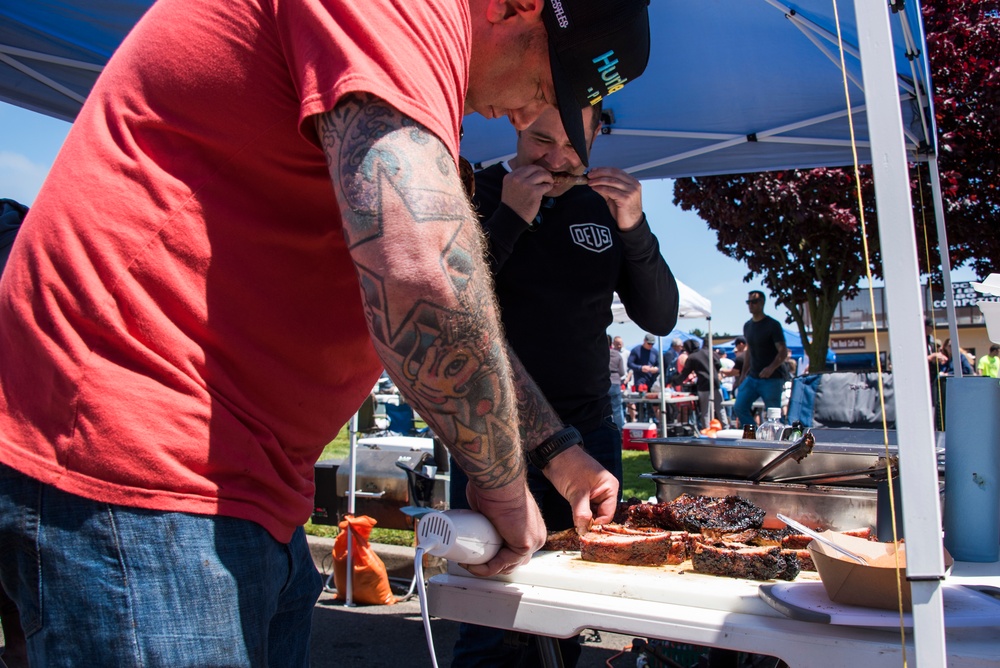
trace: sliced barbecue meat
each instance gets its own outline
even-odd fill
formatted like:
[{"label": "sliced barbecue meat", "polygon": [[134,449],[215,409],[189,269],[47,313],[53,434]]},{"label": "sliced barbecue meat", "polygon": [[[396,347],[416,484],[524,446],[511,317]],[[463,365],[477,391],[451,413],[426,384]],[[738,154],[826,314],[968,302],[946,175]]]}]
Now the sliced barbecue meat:
[{"label": "sliced barbecue meat", "polygon": [[580,537],[581,559],[594,562],[641,566],[657,566],[665,564],[679,564],[688,558],[688,541],[686,533],[665,531],[651,528],[637,528],[611,524],[596,526]]},{"label": "sliced barbecue meat", "polygon": [[672,517],[672,524],[679,525],[671,528],[683,529],[693,533],[698,533],[705,529],[709,529],[732,533],[761,527],[765,516],[765,511],[749,501],[734,495],[724,497],[694,496],[683,494],[666,504]]},{"label": "sliced barbecue meat", "polygon": [[701,534],[705,543],[739,543],[749,545],[763,545],[767,543],[762,538],[760,529],[753,528],[738,532],[733,533],[709,528],[703,528]]},{"label": "sliced barbecue meat", "polygon": [[547,533],[547,538],[541,550],[546,551],[576,551],[580,550],[580,536],[575,527],[561,531],[551,532]]},{"label": "sliced barbecue meat", "polygon": [[653,504],[641,503],[626,506],[624,512],[626,525],[644,527],[655,527],[672,530],[683,530],[695,533],[708,529],[723,533],[733,533],[761,527],[766,512],[749,501],[738,496],[714,497],[683,494],[671,501]]},{"label": "sliced barbecue meat", "polygon": [[794,533],[789,527],[779,529],[751,528],[741,532],[731,533],[709,528],[703,528],[701,533],[707,543],[740,543],[753,546],[770,546],[791,547],[784,542],[799,535]]},{"label": "sliced barbecue meat", "polygon": [[784,555],[779,547],[761,547],[736,544],[730,545],[714,545],[697,542],[692,557],[693,571],[700,573],[756,580],[765,580],[776,579],[793,580],[800,571],[799,562],[794,554]]},{"label": "sliced barbecue meat", "polygon": [[794,556],[797,560],[801,571],[817,571],[815,564],[812,558],[811,552],[807,549],[794,549],[782,548],[781,552],[788,560],[789,555]]},{"label": "sliced barbecue meat", "polygon": [[780,547],[787,549],[805,549],[808,544],[813,540],[812,538],[803,534],[793,533],[783,539]]},{"label": "sliced barbecue meat", "polygon": [[[789,530],[790,532],[781,540],[781,547],[789,549],[805,549],[813,539],[811,537]],[[865,528],[850,530],[839,532],[847,535],[868,540],[876,540],[870,527]],[[823,529],[816,529],[820,531]]]},{"label": "sliced barbecue meat", "polygon": [[633,507],[644,503],[636,497],[632,497],[627,500],[619,502],[612,520],[612,523],[622,525],[627,523],[629,511]]}]

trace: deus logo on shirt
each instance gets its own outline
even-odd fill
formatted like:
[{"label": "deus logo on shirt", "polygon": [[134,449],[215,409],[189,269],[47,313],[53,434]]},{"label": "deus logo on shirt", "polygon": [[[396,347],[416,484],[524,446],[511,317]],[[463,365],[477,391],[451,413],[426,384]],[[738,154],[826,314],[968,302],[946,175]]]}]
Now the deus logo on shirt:
[{"label": "deus logo on shirt", "polygon": [[606,250],[612,246],[612,239],[610,230],[606,227],[592,223],[585,224],[576,224],[569,226],[571,237],[574,243],[588,250],[599,253]]}]

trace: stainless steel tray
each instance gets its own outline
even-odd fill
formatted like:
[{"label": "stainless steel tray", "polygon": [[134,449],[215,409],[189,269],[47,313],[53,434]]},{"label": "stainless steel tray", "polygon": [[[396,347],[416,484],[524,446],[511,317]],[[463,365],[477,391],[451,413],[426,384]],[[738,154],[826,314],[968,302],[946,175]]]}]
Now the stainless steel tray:
[{"label": "stainless steel tray", "polygon": [[[746,479],[785,450],[791,443],[786,441],[774,442],[737,439],[719,439],[692,437],[670,437],[666,438],[639,439],[648,445],[652,466],[656,472],[677,475]],[[807,475],[823,474],[874,467],[885,454],[881,430],[829,430],[812,430],[816,440],[814,451],[799,462],[790,459],[769,473],[768,480]],[[889,433],[889,453],[894,456],[897,451],[895,430]],[[875,487],[876,482],[863,482],[851,486]],[[943,446],[939,445],[939,455],[943,454]]]},{"label": "stainless steel tray", "polygon": [[639,476],[654,480],[657,490],[657,499],[661,502],[671,501],[681,494],[700,495],[720,497],[736,495],[752,502],[766,511],[764,526],[770,528],[784,528],[784,523],[777,519],[776,513],[781,513],[808,526],[823,530],[846,530],[870,527],[875,528],[877,519],[877,493],[875,489],[771,483],[752,483],[747,481],[665,475],[649,473]]}]

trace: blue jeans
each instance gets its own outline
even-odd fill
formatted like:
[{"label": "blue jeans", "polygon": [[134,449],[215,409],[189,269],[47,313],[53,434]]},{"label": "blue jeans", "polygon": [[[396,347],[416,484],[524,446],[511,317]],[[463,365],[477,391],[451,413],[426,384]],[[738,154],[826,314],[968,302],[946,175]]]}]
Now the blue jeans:
[{"label": "blue jeans", "polygon": [[[534,638],[528,635],[528,644],[523,647],[512,647],[505,644],[505,632],[500,629],[461,623],[453,655],[452,668],[486,668],[515,667],[524,668],[542,666]],[[556,531],[573,527],[571,507],[537,468],[528,465],[528,485],[541,511],[548,531]],[[621,490],[623,473],[621,459],[622,433],[609,416],[598,428],[582,435],[585,450],[617,478]],[[468,508],[466,497],[467,478],[456,465],[451,469],[450,508]],[[573,668],[577,664],[581,651],[577,638],[559,639],[559,645],[565,668]]]},{"label": "blue jeans", "polygon": [[612,386],[609,390],[609,395],[613,420],[620,430],[623,429],[625,422],[622,390],[620,386]]},{"label": "blue jeans", "polygon": [[247,520],[136,509],[87,500],[55,489],[0,464],[0,580],[20,610],[32,666],[203,667],[308,666],[312,611],[322,586],[301,527],[287,546],[275,540],[260,526]]},{"label": "blue jeans", "polygon": [[741,427],[753,422],[752,406],[756,399],[761,398],[766,408],[781,407],[781,394],[785,382],[783,378],[770,378],[766,379],[756,378],[748,375],[743,378],[738,388],[733,410],[734,416],[738,419]]}]

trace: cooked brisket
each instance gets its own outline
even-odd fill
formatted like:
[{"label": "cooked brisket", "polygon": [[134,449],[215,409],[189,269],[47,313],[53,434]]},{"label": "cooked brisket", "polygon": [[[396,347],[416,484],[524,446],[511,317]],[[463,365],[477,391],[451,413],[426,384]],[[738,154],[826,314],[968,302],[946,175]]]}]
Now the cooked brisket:
[{"label": "cooked brisket", "polygon": [[665,564],[679,564],[688,558],[688,546],[687,534],[680,532],[673,532],[650,528],[637,528],[611,524],[596,526],[580,538],[581,559],[594,562],[641,566],[657,566]]},{"label": "cooked brisket", "polygon": [[683,494],[669,502],[652,504],[646,503],[629,504],[620,514],[626,518],[625,524],[632,526],[656,527],[673,530],[683,530],[696,533],[709,529],[727,533],[737,532],[752,528],[759,528],[763,523],[765,511],[747,500],[737,496],[714,497]]},{"label": "cooked brisket", "polygon": [[575,551],[580,550],[580,538],[579,534],[575,528],[570,528],[562,531],[548,532],[546,541],[540,550],[547,551]]},{"label": "cooked brisket", "polygon": [[736,544],[728,545],[714,545],[697,542],[692,559],[694,572],[756,580],[765,580],[776,579],[793,580],[798,574],[801,568],[795,554],[784,555],[779,547],[761,547]]}]

